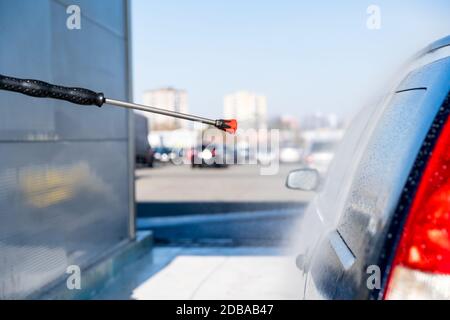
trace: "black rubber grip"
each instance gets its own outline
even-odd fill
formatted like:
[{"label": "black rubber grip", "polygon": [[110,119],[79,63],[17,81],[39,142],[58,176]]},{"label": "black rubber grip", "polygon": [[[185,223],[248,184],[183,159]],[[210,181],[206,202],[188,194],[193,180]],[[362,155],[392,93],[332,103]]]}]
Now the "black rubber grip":
[{"label": "black rubber grip", "polygon": [[25,79],[21,79],[0,75],[0,89],[10,91],[21,93],[30,96],[44,98],[50,98],[62,100],[81,105],[94,105],[101,107],[105,101],[104,93],[97,93],[88,89],[71,87],[66,87],[54,85],[39,80]]}]

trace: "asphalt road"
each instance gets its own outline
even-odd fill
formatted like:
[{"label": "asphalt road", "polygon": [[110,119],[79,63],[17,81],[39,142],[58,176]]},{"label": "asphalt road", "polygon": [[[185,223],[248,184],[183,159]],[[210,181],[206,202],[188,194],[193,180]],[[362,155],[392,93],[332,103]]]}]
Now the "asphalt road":
[{"label": "asphalt road", "polygon": [[136,202],[174,202],[193,201],[197,202],[206,201],[211,202],[215,201],[222,202],[266,202],[289,201],[307,202],[311,198],[312,193],[290,190],[285,187],[285,179],[290,171],[299,167],[299,165],[281,165],[276,175],[261,175],[260,167],[256,165],[238,165],[225,168],[201,168],[193,169],[188,165],[177,166],[173,165],[165,165],[160,167],[136,170]]},{"label": "asphalt road", "polygon": [[223,169],[211,168],[194,169],[186,165],[181,166],[167,165],[151,169],[140,169],[136,171],[137,179],[136,183],[138,226],[139,230],[152,230],[157,243],[183,244],[187,244],[260,245],[279,246],[289,241],[290,229],[301,216],[307,201],[311,198],[312,193],[290,190],[285,187],[285,178],[290,170],[294,170],[297,166],[282,166],[276,175],[266,176],[260,174],[260,167],[252,165],[231,166]]}]

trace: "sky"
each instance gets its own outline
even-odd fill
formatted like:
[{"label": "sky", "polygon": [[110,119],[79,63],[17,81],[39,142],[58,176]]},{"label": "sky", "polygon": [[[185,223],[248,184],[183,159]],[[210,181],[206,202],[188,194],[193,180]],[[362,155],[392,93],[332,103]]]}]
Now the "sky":
[{"label": "sky", "polygon": [[[189,112],[216,119],[223,115],[223,95],[240,90],[246,90],[267,96],[269,116],[274,117],[283,114],[297,117],[318,112],[335,113],[344,118],[350,116],[389,80],[397,73],[399,67],[416,52],[431,42],[450,34],[450,0],[391,0],[369,1],[359,0],[329,1],[271,0],[132,0],[132,36],[134,101],[142,102],[143,91],[168,86],[187,90],[189,97]],[[371,5],[377,5],[380,10],[380,29],[372,30],[367,27],[367,20],[372,17],[366,10]]]}]

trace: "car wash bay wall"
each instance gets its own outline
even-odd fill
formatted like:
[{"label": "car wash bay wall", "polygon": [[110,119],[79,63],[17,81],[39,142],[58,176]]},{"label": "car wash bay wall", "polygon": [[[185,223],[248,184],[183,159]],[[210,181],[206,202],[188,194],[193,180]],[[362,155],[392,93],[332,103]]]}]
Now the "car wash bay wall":
[{"label": "car wash bay wall", "polygon": [[[63,277],[69,265],[87,266],[101,255],[129,238],[129,216],[132,211],[130,173],[129,114],[127,110],[106,106],[102,108],[79,106],[56,100],[40,99],[0,91],[0,298],[25,298]],[[23,78],[34,78],[61,85],[84,87],[103,92],[113,98],[125,100],[129,98],[128,66],[127,3],[121,0],[74,1],[52,0],[0,0],[0,74]],[[81,29],[67,28],[67,6],[77,4],[81,10]]]}]

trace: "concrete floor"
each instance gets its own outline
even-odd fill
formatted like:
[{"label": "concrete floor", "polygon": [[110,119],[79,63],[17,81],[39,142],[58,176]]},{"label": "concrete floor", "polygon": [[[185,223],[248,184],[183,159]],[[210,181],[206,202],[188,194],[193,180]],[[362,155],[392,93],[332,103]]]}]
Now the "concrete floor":
[{"label": "concrete floor", "polygon": [[264,202],[283,201],[306,201],[310,199],[312,193],[289,190],[285,186],[285,181],[289,171],[300,167],[300,165],[280,165],[277,175],[261,175],[261,167],[256,165],[237,165],[226,168],[218,169],[211,168],[193,169],[188,165],[175,166],[171,164],[154,168],[136,170],[136,198],[137,202],[156,201],[165,201],[169,202],[184,201],[226,201],[241,202],[260,201]]},{"label": "concrete floor", "polygon": [[148,254],[132,265],[127,268],[116,278],[111,281],[108,286],[94,298],[99,299],[125,299],[148,300],[180,299],[195,300],[235,300],[255,299],[260,300],[297,299],[300,288],[294,257],[284,252],[280,249],[270,248],[253,248],[241,247],[229,248],[207,247],[196,248],[176,247],[158,247],[153,250],[153,254]]}]

